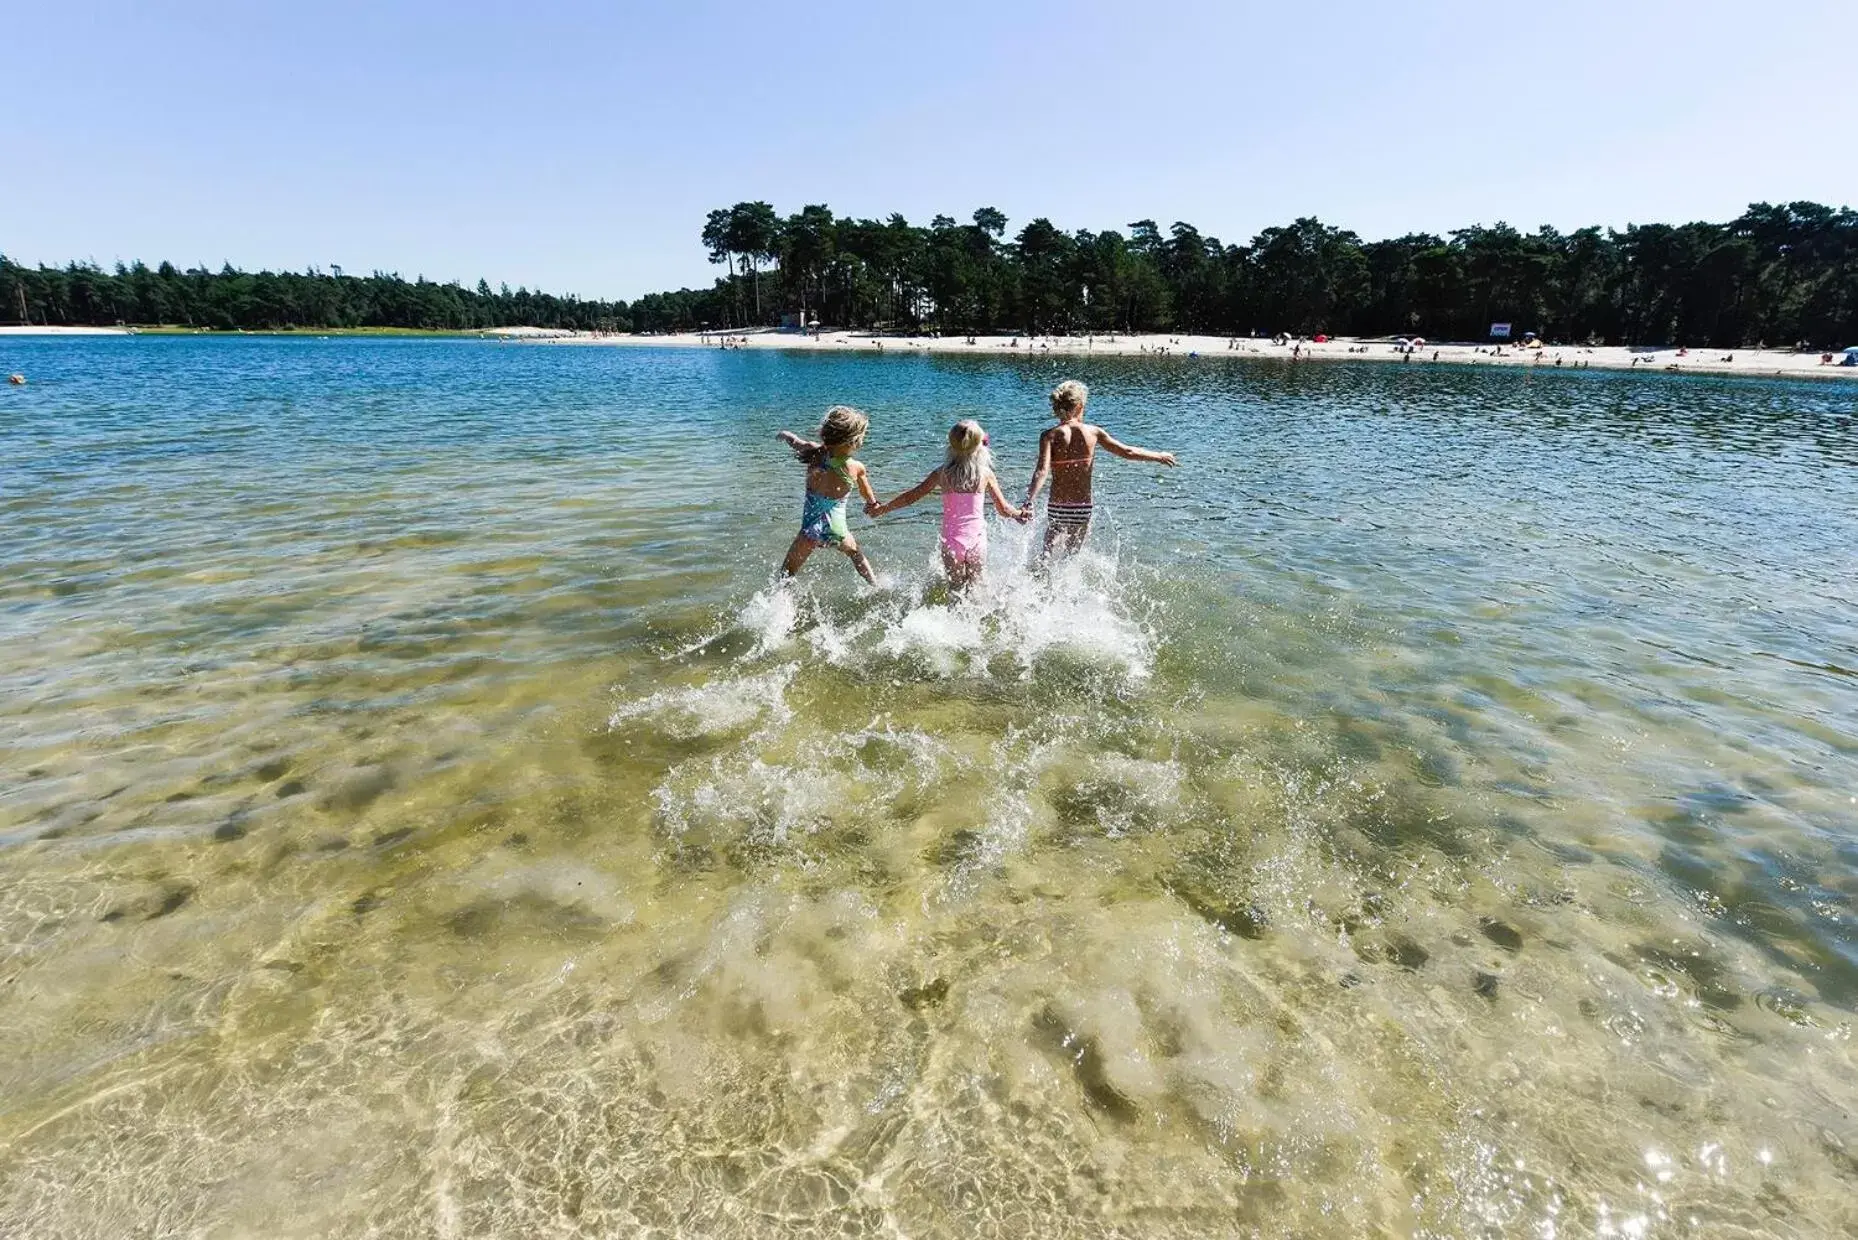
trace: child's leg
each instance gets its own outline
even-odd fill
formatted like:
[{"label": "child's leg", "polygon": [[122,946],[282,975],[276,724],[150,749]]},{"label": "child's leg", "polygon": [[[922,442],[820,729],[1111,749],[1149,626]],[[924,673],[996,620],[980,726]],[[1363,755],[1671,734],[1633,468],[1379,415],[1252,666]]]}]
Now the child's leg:
[{"label": "child's leg", "polygon": [[817,545],[802,536],[797,536],[791,545],[781,568],[782,574],[787,577],[795,576]]},{"label": "child's leg", "polygon": [[980,572],[980,565],[975,561],[958,559],[945,547],[942,553],[942,559],[951,592],[957,594],[964,591],[978,579]]},{"label": "child's leg", "polygon": [[1076,550],[1080,544],[1075,527],[1048,521],[1045,531],[1041,560],[1048,561],[1056,557],[1067,556]]},{"label": "child's leg", "polygon": [[839,549],[846,553],[861,576],[869,583],[873,585],[877,584],[874,572],[868,560],[864,555],[854,540],[849,539],[839,544]]}]

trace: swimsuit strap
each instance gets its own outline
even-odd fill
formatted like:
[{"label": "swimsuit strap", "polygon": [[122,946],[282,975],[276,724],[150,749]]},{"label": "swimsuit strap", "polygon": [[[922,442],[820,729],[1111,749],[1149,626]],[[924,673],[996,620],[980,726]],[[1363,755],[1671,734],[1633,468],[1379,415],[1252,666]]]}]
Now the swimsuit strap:
[{"label": "swimsuit strap", "polygon": [[846,459],[828,454],[825,458],[822,467],[835,474],[848,483],[852,483],[852,477]]}]

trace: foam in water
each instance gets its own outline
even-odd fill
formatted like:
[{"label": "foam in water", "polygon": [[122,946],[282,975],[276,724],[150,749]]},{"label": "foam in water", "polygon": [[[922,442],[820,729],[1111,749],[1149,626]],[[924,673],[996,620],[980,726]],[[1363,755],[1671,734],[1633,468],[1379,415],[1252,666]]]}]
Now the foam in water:
[{"label": "foam in water", "polygon": [[673,739],[685,740],[734,732],[764,718],[773,726],[792,718],[784,696],[798,668],[790,664],[755,675],[721,677],[699,685],[663,690],[615,708],[608,721],[608,729],[616,729],[636,720],[649,719],[656,728]]},{"label": "foam in water", "polygon": [[824,663],[855,669],[876,659],[906,662],[931,679],[996,676],[1004,668],[1028,680],[1036,663],[1047,657],[1066,657],[1107,670],[1137,686],[1152,674],[1155,636],[1136,614],[1136,598],[1115,556],[1090,549],[1041,569],[1030,562],[1028,538],[1022,534],[998,539],[987,577],[966,595],[950,598],[935,567],[889,578],[891,584],[859,597],[850,610],[841,615],[815,592],[826,588],[802,579],[778,583],[755,593],[736,615],[736,627],[754,638],[748,661],[769,657],[799,640]]},{"label": "foam in water", "polygon": [[[943,719],[934,734],[881,715],[861,724],[809,710],[803,725],[788,700],[811,669],[843,669],[876,687],[878,700],[906,713],[926,701],[913,683],[967,680],[1028,682],[1040,662],[1056,658],[1104,674],[1123,687],[1140,687],[1152,671],[1156,639],[1136,613],[1141,595],[1123,576],[1117,558],[1090,550],[1042,569],[1031,564],[1027,537],[999,539],[989,577],[965,596],[950,599],[934,565],[905,575],[893,588],[845,595],[821,577],[779,582],[757,592],[735,614],[733,628],[753,638],[749,648],[704,682],[658,692],[616,708],[608,721],[613,730],[642,727],[673,741],[709,740],[726,746],[673,763],[651,791],[658,833],[677,849],[723,850],[733,856],[810,849],[822,834],[869,824],[893,834],[924,815],[948,833],[945,896],[961,899],[977,879],[1026,849],[1034,831],[1053,825],[1054,804],[1063,829],[1113,837],[1147,827],[1179,806],[1182,775],[1178,765],[1111,754],[1090,756],[1062,737],[1089,721],[1057,715],[1042,733],[988,737],[984,720],[965,753],[944,737],[961,735],[959,716]],[[954,783],[978,760],[992,772],[978,802]]]}]

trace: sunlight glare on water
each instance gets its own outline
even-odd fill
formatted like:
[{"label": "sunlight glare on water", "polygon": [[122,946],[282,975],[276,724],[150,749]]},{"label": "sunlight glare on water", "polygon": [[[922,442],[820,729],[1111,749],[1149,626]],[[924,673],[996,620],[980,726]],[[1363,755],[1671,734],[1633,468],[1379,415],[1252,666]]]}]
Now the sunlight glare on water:
[{"label": "sunlight glare on water", "polygon": [[[139,339],[8,342],[31,383],[0,398],[0,1233],[65,1235],[1831,1235],[1858,1228],[1853,1006],[1858,990],[1857,412],[1849,386],[1180,359],[1051,362],[496,346],[477,342]],[[1039,530],[995,522],[984,584],[953,601],[937,583],[934,503],[854,528],[881,573],[877,591],[824,551],[790,584],[770,580],[797,520],[801,473],[772,437],[845,400],[873,415],[865,459],[886,495],[920,480],[957,417],[988,425],[1008,496],[1024,491],[1048,389],[1068,373],[1091,383],[1093,415],[1128,440],[1180,453],[1178,471],[1105,461],[1089,550],[1047,574],[1032,568]]]}]

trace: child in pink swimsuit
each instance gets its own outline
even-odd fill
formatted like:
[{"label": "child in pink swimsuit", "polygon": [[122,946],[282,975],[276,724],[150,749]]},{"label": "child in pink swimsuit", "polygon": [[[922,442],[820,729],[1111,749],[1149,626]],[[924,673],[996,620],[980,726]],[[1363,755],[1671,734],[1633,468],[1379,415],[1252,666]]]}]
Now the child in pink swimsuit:
[{"label": "child in pink swimsuit", "polygon": [[883,504],[866,504],[866,515],[877,517],[908,507],[940,487],[943,504],[940,550],[952,590],[963,590],[980,577],[986,558],[987,536],[984,515],[984,498],[990,498],[998,514],[1024,523],[1031,519],[1031,508],[1014,508],[1007,503],[993,471],[987,437],[977,421],[963,419],[949,431],[947,457],[943,465],[930,473],[919,485]]}]

